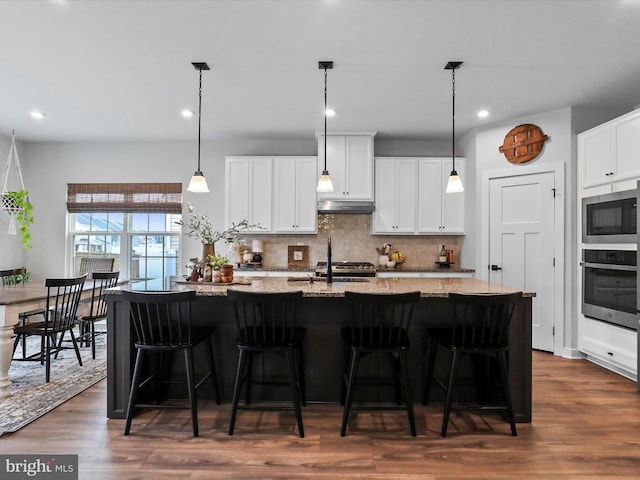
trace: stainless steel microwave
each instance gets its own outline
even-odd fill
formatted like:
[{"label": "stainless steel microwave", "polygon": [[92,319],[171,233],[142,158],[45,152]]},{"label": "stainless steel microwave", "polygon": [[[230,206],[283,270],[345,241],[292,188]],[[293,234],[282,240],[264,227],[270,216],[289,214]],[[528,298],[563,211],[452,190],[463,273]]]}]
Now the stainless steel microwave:
[{"label": "stainless steel microwave", "polygon": [[582,203],[582,243],[637,243],[637,189],[583,198]]}]

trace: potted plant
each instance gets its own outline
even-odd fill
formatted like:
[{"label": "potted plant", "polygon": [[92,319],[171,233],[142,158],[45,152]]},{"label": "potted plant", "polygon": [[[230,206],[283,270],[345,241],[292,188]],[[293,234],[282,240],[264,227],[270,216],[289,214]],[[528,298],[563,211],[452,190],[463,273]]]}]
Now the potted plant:
[{"label": "potted plant", "polygon": [[19,222],[20,226],[21,241],[26,251],[32,249],[31,242],[31,235],[29,231],[29,226],[34,222],[33,211],[33,207],[28,198],[28,192],[25,190],[7,192],[1,195],[2,207],[9,215]]},{"label": "potted plant", "polygon": [[199,239],[203,246],[203,252],[202,259],[205,260],[210,256],[215,255],[215,243],[221,239],[227,244],[239,243],[243,232],[247,232],[252,229],[261,229],[262,227],[256,224],[250,224],[246,218],[237,223],[233,223],[227,230],[220,231],[213,229],[210,218],[206,213],[196,213],[192,204],[187,202],[188,219],[184,220],[180,220],[175,223],[183,227],[183,232],[187,237]]}]

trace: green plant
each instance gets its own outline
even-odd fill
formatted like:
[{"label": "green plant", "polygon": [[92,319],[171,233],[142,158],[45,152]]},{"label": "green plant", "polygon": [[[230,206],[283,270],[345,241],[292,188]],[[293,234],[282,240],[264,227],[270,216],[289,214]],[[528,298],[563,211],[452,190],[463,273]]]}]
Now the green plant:
[{"label": "green plant", "polygon": [[207,259],[209,265],[211,266],[212,270],[220,270],[221,266],[224,264],[228,263],[228,259],[225,257],[221,255],[209,255]]},{"label": "green plant", "polygon": [[248,220],[244,219],[238,223],[233,223],[228,229],[221,231],[214,230],[209,217],[206,213],[196,213],[192,204],[187,202],[188,217],[187,221],[180,220],[175,223],[183,227],[185,235],[191,238],[196,238],[203,244],[214,244],[221,239],[228,244],[237,243],[241,234],[252,229],[263,229],[259,224],[250,224]]},{"label": "green plant", "polygon": [[[33,211],[33,207],[28,198],[28,191],[24,190],[15,191],[7,192],[2,195],[3,206],[9,215],[14,215],[20,226],[21,241],[26,251],[32,249],[31,242],[31,235],[29,231],[29,226],[34,223]],[[8,205],[14,208],[7,208]]]}]

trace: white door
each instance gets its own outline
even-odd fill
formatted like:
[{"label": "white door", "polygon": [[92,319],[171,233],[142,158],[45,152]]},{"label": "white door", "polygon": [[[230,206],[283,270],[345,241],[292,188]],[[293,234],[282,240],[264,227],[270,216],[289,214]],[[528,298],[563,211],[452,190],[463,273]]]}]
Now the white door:
[{"label": "white door", "polygon": [[555,176],[553,172],[543,173],[491,179],[489,183],[489,279],[493,282],[536,293],[533,304],[532,348],[553,352],[555,279],[554,268]]}]

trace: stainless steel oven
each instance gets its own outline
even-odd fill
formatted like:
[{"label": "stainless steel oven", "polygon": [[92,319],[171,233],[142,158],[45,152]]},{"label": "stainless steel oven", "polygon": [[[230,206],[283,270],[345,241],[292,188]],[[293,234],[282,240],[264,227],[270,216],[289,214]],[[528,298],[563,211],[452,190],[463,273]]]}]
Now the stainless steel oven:
[{"label": "stainless steel oven", "polygon": [[637,189],[583,198],[582,201],[582,237],[583,243],[636,243],[637,239]]},{"label": "stainless steel oven", "polygon": [[584,249],[582,265],[582,313],[586,316],[627,328],[637,330],[638,326],[636,302],[637,294],[637,252],[626,250],[598,250]]}]

